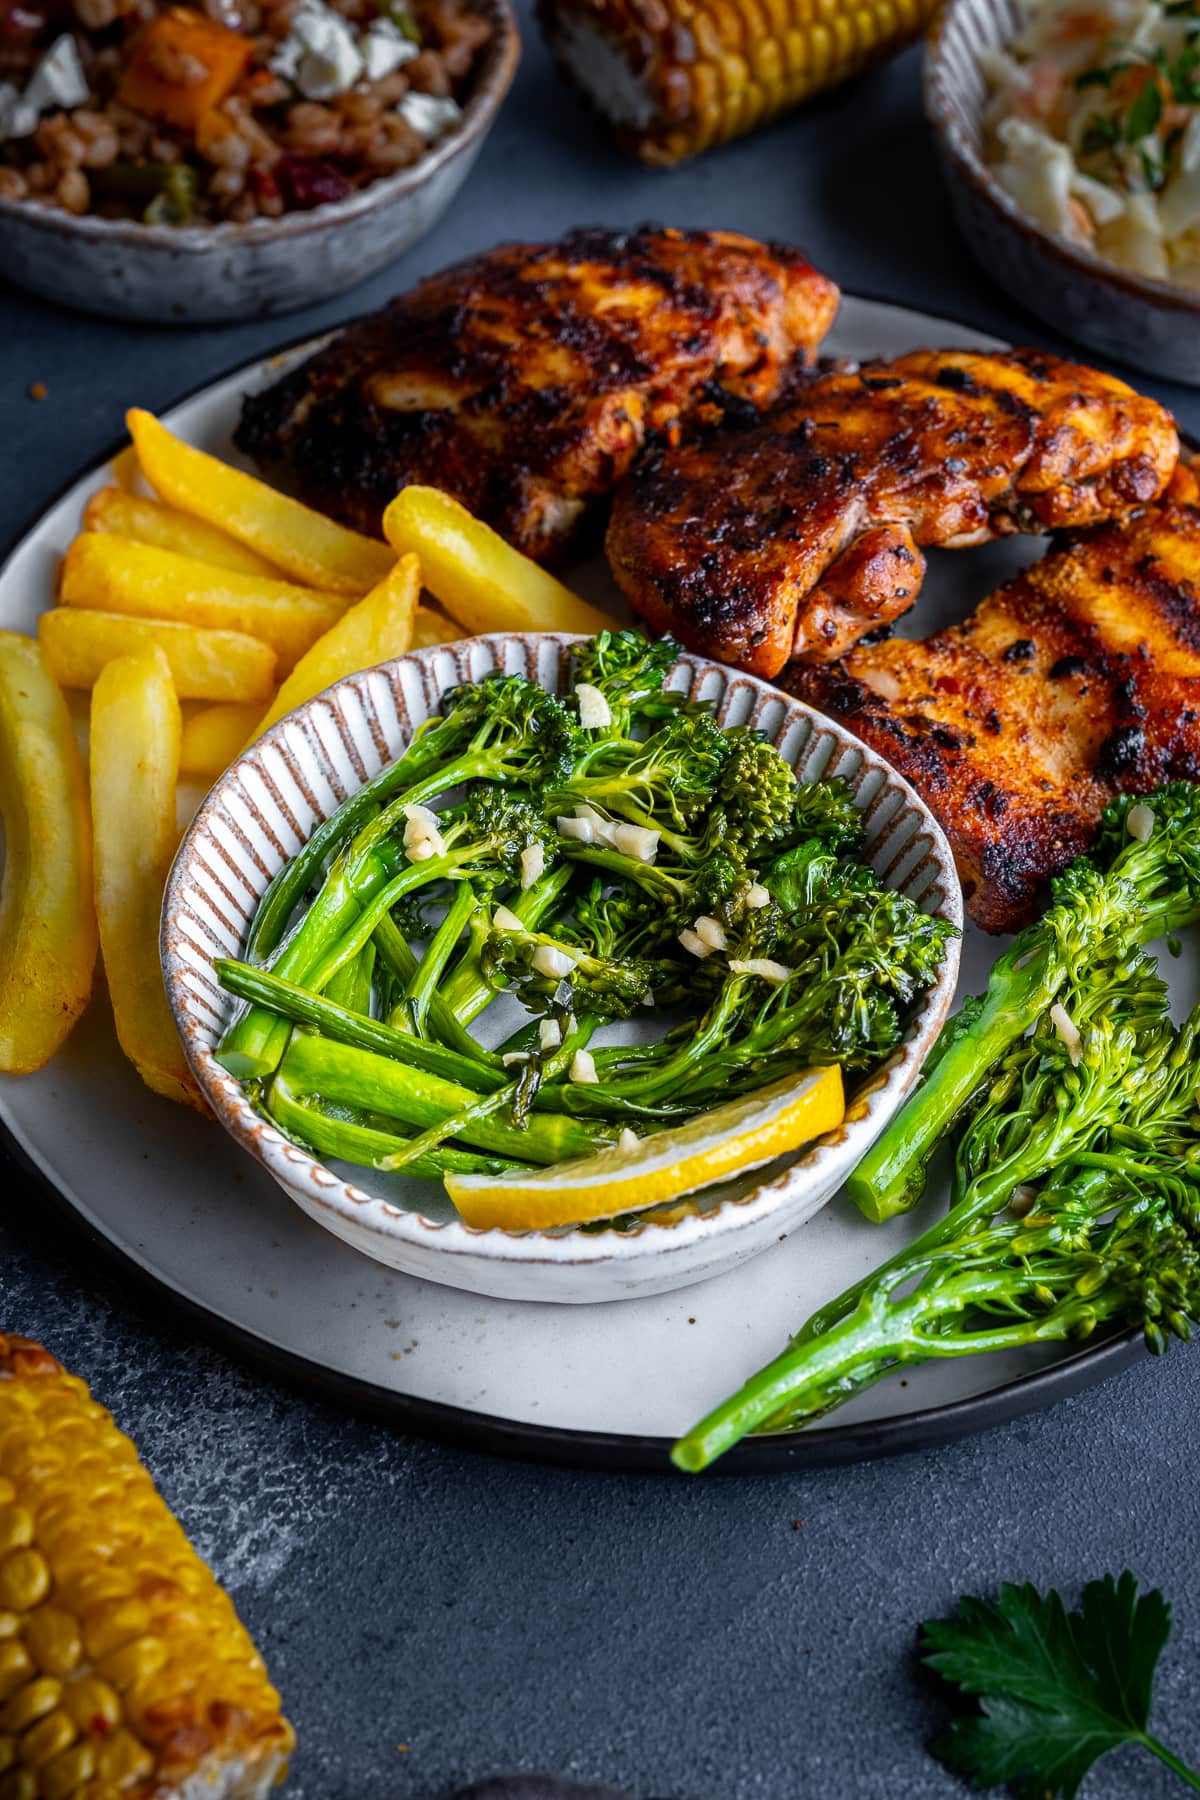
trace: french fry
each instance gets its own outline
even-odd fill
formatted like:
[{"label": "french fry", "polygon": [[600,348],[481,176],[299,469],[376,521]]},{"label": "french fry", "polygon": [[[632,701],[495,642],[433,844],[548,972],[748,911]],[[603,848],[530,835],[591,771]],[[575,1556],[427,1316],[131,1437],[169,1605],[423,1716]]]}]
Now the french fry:
[{"label": "french fry", "polygon": [[416,556],[402,556],[384,580],[338,621],[298,664],[280,688],[273,703],[252,734],[253,740],[279,719],[342,678],[402,654],[410,648],[422,573]]},{"label": "french fry", "polygon": [[151,1090],[203,1110],[166,998],[159,957],[158,934],[164,882],[177,841],[175,791],[180,759],[181,716],[167,655],[159,645],[152,645],[137,655],[115,658],[102,669],[92,691],[90,765],[94,845],[95,900],[102,954],[117,1035],[122,1049]]},{"label": "french fry", "polygon": [[280,569],[218,528],[158,501],[117,486],[108,486],[93,494],[85,507],[83,521],[86,531],[107,533],[183,555],[227,570],[279,580],[283,577]]},{"label": "french fry", "polygon": [[413,552],[419,557],[425,585],[467,635],[497,631],[550,630],[593,634],[611,627],[614,621],[578,597],[542,568],[512,547],[449,495],[431,487],[414,485],[403,488],[386,510],[383,523],[386,537],[398,554]]},{"label": "french fry", "polygon": [[27,1074],[43,1066],[61,1046],[90,997],[98,937],[92,895],[92,847],[86,780],[68,709],[33,638],[0,631],[0,815],[5,821],[6,843],[0,911],[0,1071]]},{"label": "french fry", "polygon": [[266,643],[276,652],[279,672],[286,673],[346,610],[346,598],[212,566],[189,557],[116,536],[86,532],[74,539],[63,562],[59,599],[64,605],[152,619],[170,620],[203,628],[240,632]]},{"label": "french fry", "polygon": [[463,628],[436,609],[425,605],[418,605],[414,620],[411,648],[417,649],[461,641],[463,634]]},{"label": "french fry", "polygon": [[179,772],[184,776],[214,781],[239,755],[249,736],[256,731],[263,712],[261,705],[247,705],[224,701],[204,707],[183,723]]},{"label": "french fry", "polygon": [[385,545],[345,528],[246,473],[180,441],[149,413],[134,409],[126,415],[144,476],[163,501],[222,529],[261,554],[297,580],[316,587],[359,596],[384,578],[395,558]]},{"label": "french fry", "polygon": [[113,456],[109,465],[116,485],[123,490],[134,495],[139,494],[142,478],[141,468],[135,446],[130,443]]},{"label": "french fry", "polygon": [[106,612],[60,607],[42,614],[38,621],[41,646],[50,671],[61,686],[91,689],[104,666],[118,656],[136,654],[158,643],[166,652],[178,695],[191,699],[267,702],[274,688],[276,653],[256,639],[234,632],[203,629],[175,622],[139,619]]}]

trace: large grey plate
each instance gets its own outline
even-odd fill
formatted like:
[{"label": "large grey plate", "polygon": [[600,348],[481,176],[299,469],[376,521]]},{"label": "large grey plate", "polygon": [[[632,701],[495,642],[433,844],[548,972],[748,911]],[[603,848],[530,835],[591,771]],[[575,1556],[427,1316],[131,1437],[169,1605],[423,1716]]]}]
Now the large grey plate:
[{"label": "large grey plate", "polygon": [[[665,1444],[778,1349],[818,1303],[873,1265],[917,1222],[876,1229],[839,1197],[812,1221],[748,1264],[682,1293],[585,1308],[485,1300],[381,1269],[312,1224],[219,1129],[148,1093],[118,1053],[106,1007],[99,997],[61,1055],[36,1078],[0,1080],[0,1121],[25,1159],[110,1247],[247,1353],[344,1401],[382,1411],[414,1427],[512,1453],[617,1466],[665,1466]],[[762,1469],[912,1448],[984,1426],[1095,1380],[1132,1351],[1122,1340],[1033,1362],[1013,1355],[915,1371],[862,1395],[833,1422],[795,1437],[749,1441],[721,1466]],[[82,501],[107,476],[102,468],[82,477],[24,538],[0,573],[0,626],[30,630],[50,595],[55,563],[78,528]],[[994,343],[960,324],[849,296],[828,347],[835,353],[893,355],[919,346]],[[933,557],[925,595],[912,623],[919,633],[964,612],[1039,546],[1013,540],[980,551]],[[240,393],[279,374],[275,357],[226,377],[166,415],[169,423],[199,445],[227,454]],[[969,927],[961,966],[964,992],[981,986],[996,946]],[[605,599],[607,572],[597,567],[577,572],[591,598]]]}]

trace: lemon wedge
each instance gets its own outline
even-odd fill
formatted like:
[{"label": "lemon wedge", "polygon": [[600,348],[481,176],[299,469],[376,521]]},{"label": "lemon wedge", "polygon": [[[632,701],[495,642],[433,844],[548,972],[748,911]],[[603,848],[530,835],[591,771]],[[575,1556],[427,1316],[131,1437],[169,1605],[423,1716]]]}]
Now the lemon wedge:
[{"label": "lemon wedge", "polygon": [[444,1184],[465,1223],[479,1229],[527,1230],[582,1223],[655,1206],[753,1169],[839,1126],[845,1113],[841,1068],[832,1066],[787,1078],[699,1116],[685,1124],[650,1134],[631,1149],[609,1148],[594,1155],[532,1171],[513,1171],[495,1177],[447,1172]]}]

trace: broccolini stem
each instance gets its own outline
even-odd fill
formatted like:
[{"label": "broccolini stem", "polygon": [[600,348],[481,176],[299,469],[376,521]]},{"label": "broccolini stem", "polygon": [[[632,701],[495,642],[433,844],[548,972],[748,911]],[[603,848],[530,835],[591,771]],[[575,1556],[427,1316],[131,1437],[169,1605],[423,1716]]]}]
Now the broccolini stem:
[{"label": "broccolini stem", "polygon": [[417,969],[408,984],[405,998],[413,1028],[417,1034],[424,1035],[431,1003],[436,994],[437,985],[470,917],[479,903],[469,880],[463,879],[457,886],[443,920],[429,943]]},{"label": "broccolini stem", "polygon": [[700,1472],[749,1433],[786,1423],[788,1428],[811,1420],[835,1407],[897,1365],[976,1354],[1087,1334],[1107,1313],[1104,1293],[1088,1298],[1071,1294],[1040,1318],[1023,1317],[1011,1324],[956,1330],[942,1328],[942,1322],[989,1303],[1011,1305],[1032,1281],[1006,1269],[989,1274],[972,1267],[919,1287],[905,1298],[893,1299],[894,1290],[916,1271],[915,1260],[888,1279],[874,1279],[849,1316],[817,1339],[799,1338],[675,1444],[671,1460],[684,1472]]},{"label": "broccolini stem", "polygon": [[[441,988],[441,999],[462,1027],[470,1024],[496,999],[497,991],[482,974],[478,945],[470,944]],[[511,909],[528,929],[534,930],[555,904],[570,881],[572,872],[570,864],[560,863],[541,877],[513,901]]]},{"label": "broccolini stem", "polygon": [[[441,879],[454,878],[460,868],[474,859],[477,850],[472,846],[459,850],[451,849],[444,854],[418,863],[408,863],[389,880],[375,886],[369,895],[361,894],[362,905],[357,917],[335,938],[328,932],[318,944],[310,940],[298,978],[315,991],[321,992],[341,964],[359,952],[373,935],[381,919],[407,894]],[[290,975],[292,970],[282,970],[282,957],[276,969]],[[291,944],[298,943],[303,927]]]},{"label": "broccolini stem", "polygon": [[[484,1098],[473,1098],[459,1111],[430,1126],[410,1143],[387,1158],[380,1166],[390,1171],[407,1166],[440,1146],[447,1138],[458,1137],[470,1140],[473,1130],[481,1124],[513,1109],[518,1099],[520,1081],[512,1081],[499,1091]],[[551,1080],[567,1068],[576,1051],[585,1045],[595,1027],[595,1020],[581,1019],[567,1036],[558,1051],[544,1063],[541,1073],[543,1081]]]},{"label": "broccolini stem", "polygon": [[[321,946],[342,934],[359,913],[359,903],[348,882],[344,858],[338,859],[297,931],[277,957],[272,971],[283,979],[304,981]],[[273,1072],[285,1050],[291,1026],[276,1013],[252,1004],[249,1010],[228,1029],[216,1051],[216,1061],[241,1080],[261,1079]]]},{"label": "broccolini stem", "polygon": [[245,959],[255,961],[267,958],[281,942],[293,911],[328,859],[335,855],[371,818],[377,807],[420,774],[437,755],[436,728],[418,734],[402,757],[378,773],[338,807],[314,832],[294,857],[279,870],[261,899],[245,947]]},{"label": "broccolini stem", "polygon": [[451,1048],[362,1015],[273,974],[240,962],[217,958],[213,967],[226,990],[252,1001],[290,1021],[316,1031],[331,1040],[384,1055],[415,1068],[419,1068],[477,1092],[490,1093],[505,1085],[503,1077]]},{"label": "broccolini stem", "polygon": [[[319,1094],[325,1101],[397,1119],[423,1130],[465,1110],[477,1096],[464,1086],[369,1051],[299,1033],[292,1038],[281,1066],[286,1080],[299,1092]],[[557,1114],[537,1113],[522,1127],[487,1118],[471,1124],[463,1134],[467,1142],[526,1163],[551,1163],[588,1154],[613,1140],[612,1130]]]},{"label": "broccolini stem", "polygon": [[955,1019],[947,1022],[948,1043],[928,1074],[848,1179],[847,1192],[866,1217],[879,1224],[914,1207],[923,1192],[929,1158],[966,1106],[991,1067],[1011,1044],[1024,1035],[1053,1001],[1070,971],[1047,942],[1024,955],[1002,957],[993,971],[981,1009],[969,1025],[955,1034]]},{"label": "broccolini stem", "polygon": [[336,973],[325,991],[327,999],[351,1012],[369,1017],[371,1010],[372,987],[376,950],[373,942],[365,946],[358,956],[347,963]]},{"label": "broccolini stem", "polygon": [[[275,1074],[269,1090],[268,1111],[286,1134],[315,1152],[320,1158],[333,1158],[367,1167],[381,1168],[386,1159],[405,1146],[407,1139],[324,1111],[316,1097],[301,1098],[280,1073]],[[511,1159],[442,1147],[408,1163],[409,1174],[438,1180],[448,1170],[465,1173],[500,1173],[514,1165]]]}]

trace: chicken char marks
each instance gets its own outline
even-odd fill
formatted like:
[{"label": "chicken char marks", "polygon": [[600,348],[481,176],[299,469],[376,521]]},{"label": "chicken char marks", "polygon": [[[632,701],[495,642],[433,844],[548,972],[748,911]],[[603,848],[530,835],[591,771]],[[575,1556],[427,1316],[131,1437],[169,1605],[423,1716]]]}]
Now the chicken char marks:
[{"label": "chicken char marks", "polygon": [[1125,516],[1160,497],[1179,457],[1177,432],[1167,410],[1108,375],[1034,350],[992,352],[924,351],[811,380],[790,400],[740,432],[725,428],[651,454],[618,493],[608,535],[608,553],[617,578],[637,613],[691,647],[771,678],[792,658],[827,661],[909,609],[925,575],[921,546],[964,547],[1014,532],[1085,526]]},{"label": "chicken char marks", "polygon": [[793,665],[785,681],[791,692],[842,720],[916,786],[946,831],[956,857],[972,916],[986,931],[1013,931],[1028,921],[1045,901],[1050,878],[1090,844],[1105,804],[1119,792],[1142,792],[1169,778],[1200,779],[1200,509],[1169,503],[1122,527],[1109,525],[1065,542],[982,603],[966,621],[924,640],[861,644],[837,665]]},{"label": "chicken char marks", "polygon": [[724,392],[759,407],[775,399],[798,357],[811,357],[837,313],[838,290],[796,250],[730,233],[645,228],[628,234],[578,230],[557,243],[503,245],[427,279],[380,312],[351,326],[313,357],[244,404],[237,444],[261,462],[284,464],[302,498],[344,522],[376,536],[385,505],[409,482],[434,481],[531,556],[547,559],[567,544],[593,502],[609,493],[630,467],[648,433],[667,430],[691,408],[718,415]]}]

